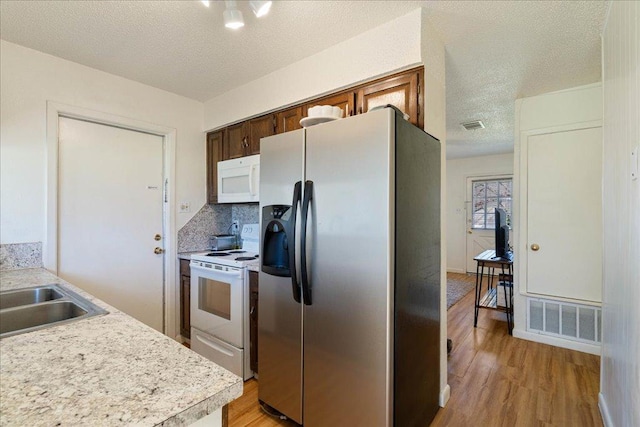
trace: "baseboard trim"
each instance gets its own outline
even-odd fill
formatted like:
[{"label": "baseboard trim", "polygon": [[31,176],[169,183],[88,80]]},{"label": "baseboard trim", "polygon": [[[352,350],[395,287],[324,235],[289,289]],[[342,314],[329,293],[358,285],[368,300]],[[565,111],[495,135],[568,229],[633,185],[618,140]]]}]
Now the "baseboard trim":
[{"label": "baseboard trim", "polygon": [[550,345],[582,352],[599,356],[601,355],[601,347],[594,345],[560,338],[526,331],[521,329],[513,329],[513,335],[514,337],[526,340]]},{"label": "baseboard trim", "polygon": [[447,271],[449,273],[456,273],[465,274],[467,273],[465,269],[452,268],[448,268]]},{"label": "baseboard trim", "polygon": [[602,419],[603,423],[605,427],[613,427],[614,425],[611,419],[610,413],[604,396],[601,391],[598,396],[598,404]]},{"label": "baseboard trim", "polygon": [[446,405],[450,397],[450,387],[448,383],[440,393],[439,398],[439,406],[444,408]]}]

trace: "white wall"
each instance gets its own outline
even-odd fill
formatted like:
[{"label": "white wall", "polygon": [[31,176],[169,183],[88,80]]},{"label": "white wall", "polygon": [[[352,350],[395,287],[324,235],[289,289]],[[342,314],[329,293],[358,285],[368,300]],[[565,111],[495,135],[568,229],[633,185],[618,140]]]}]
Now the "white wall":
[{"label": "white wall", "polygon": [[444,407],[450,396],[450,388],[448,384],[448,377],[446,343],[447,336],[446,269],[447,236],[446,231],[446,205],[447,201],[446,184],[446,106],[445,47],[440,36],[431,25],[425,9],[422,9],[421,26],[421,40],[422,62],[424,66],[424,105],[425,109],[424,126],[425,130],[441,141],[441,266],[440,335],[440,406]]},{"label": "white wall", "polygon": [[[202,131],[203,104],[193,100],[1,40],[0,49],[0,88],[1,94],[0,129],[0,212],[1,244],[45,241],[46,167],[46,107],[48,101],[89,109],[177,129],[176,180],[176,201],[191,201],[191,206],[198,207],[205,203],[205,147]],[[193,213],[176,215],[176,226],[180,229],[190,218]]]},{"label": "white wall", "polygon": [[604,264],[603,307],[603,334],[601,368],[600,407],[606,427],[640,426],[640,179],[632,180],[630,154],[640,143],[640,38],[640,2],[611,2],[610,9],[603,33],[603,85],[604,107],[603,141],[604,147],[603,180]]},{"label": "white wall", "polygon": [[466,196],[466,183],[468,177],[513,174],[514,157],[512,153],[505,154],[447,160],[446,190],[447,198],[447,207],[446,211],[447,223],[447,271],[462,273],[466,272],[466,249],[467,229],[465,204]]},{"label": "white wall", "polygon": [[205,129],[212,129],[216,128],[308,99],[382,75],[421,64],[421,8],[415,11],[333,46],[323,51],[276,71],[205,102]]}]

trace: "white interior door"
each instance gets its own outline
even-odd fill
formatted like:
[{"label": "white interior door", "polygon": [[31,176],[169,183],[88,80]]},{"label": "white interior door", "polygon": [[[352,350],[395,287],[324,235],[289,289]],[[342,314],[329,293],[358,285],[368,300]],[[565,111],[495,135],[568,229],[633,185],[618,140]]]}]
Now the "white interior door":
[{"label": "white interior door", "polygon": [[601,301],[602,269],[602,134],[600,127],[529,136],[528,140],[527,157],[528,174],[527,179],[527,292],[598,302]]},{"label": "white interior door", "polygon": [[[58,275],[108,303],[159,331],[164,331],[164,314],[163,255],[154,253],[156,247],[163,249],[163,137],[62,117],[59,121],[58,256]],[[153,240],[156,234],[162,236],[160,241]]]}]

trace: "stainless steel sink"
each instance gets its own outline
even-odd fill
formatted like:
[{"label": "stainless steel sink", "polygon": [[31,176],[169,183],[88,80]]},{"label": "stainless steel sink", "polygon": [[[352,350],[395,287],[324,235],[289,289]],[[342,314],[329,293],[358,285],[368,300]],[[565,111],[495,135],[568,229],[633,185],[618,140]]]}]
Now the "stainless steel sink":
[{"label": "stainless steel sink", "polygon": [[77,294],[57,284],[38,286],[38,287],[9,291],[0,292],[0,338],[1,338],[76,321],[108,312]]},{"label": "stainless steel sink", "polygon": [[19,306],[32,304],[59,299],[63,297],[63,295],[51,286],[46,287],[42,287],[23,289],[12,291],[6,291],[0,294],[0,310]]}]

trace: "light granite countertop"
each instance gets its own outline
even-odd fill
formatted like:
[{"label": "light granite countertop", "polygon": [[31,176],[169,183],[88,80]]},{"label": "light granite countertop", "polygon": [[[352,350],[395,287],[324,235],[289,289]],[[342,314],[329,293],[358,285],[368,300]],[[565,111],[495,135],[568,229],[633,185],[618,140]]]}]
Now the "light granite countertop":
[{"label": "light granite countertop", "polygon": [[61,284],[107,310],[109,314],[0,339],[0,426],[107,425],[174,426],[189,425],[242,395],[243,383],[240,378],[171,339],[64,281],[43,269],[25,269],[0,272],[0,290],[15,289],[53,283]]}]

